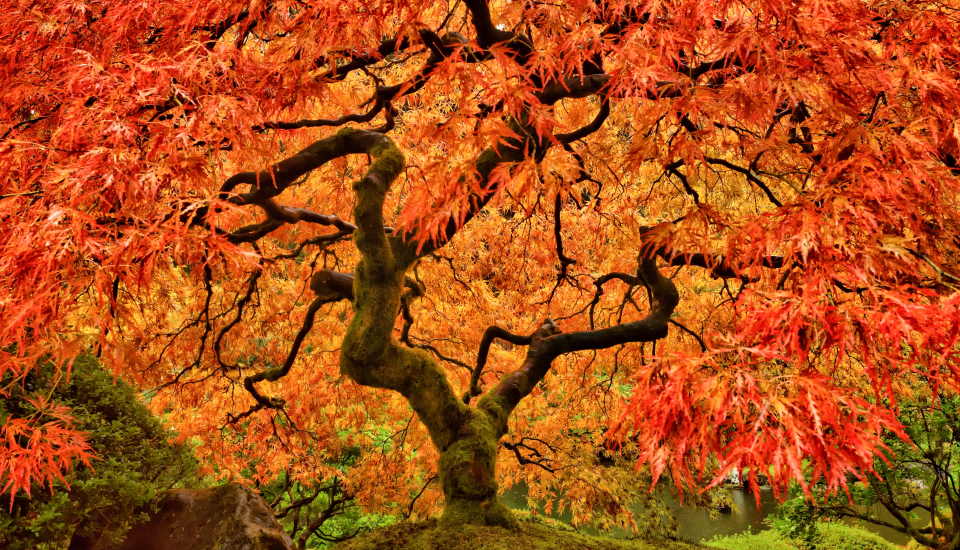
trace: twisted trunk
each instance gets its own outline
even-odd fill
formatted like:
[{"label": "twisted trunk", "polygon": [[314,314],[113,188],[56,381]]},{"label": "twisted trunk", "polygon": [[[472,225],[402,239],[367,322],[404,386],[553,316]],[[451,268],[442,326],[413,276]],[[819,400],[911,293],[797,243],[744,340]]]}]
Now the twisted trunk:
[{"label": "twisted trunk", "polygon": [[516,524],[512,514],[498,499],[498,485],[496,481],[496,460],[498,443],[504,432],[495,417],[483,409],[470,408],[454,442],[441,452],[439,468],[441,481],[445,498],[445,507],[441,521],[460,524],[468,523],[511,527]]},{"label": "twisted trunk", "polygon": [[[426,352],[398,345],[393,334],[394,323],[399,313],[405,273],[417,257],[414,245],[385,234],[381,210],[387,189],[402,167],[403,157],[389,139],[382,135],[353,130],[340,131],[347,141],[362,143],[374,160],[367,174],[353,186],[358,199],[353,213],[357,228],[353,238],[362,256],[354,275],[352,294],[355,313],[347,330],[341,351],[341,371],[359,384],[396,391],[406,398],[428,430],[432,440],[441,454],[439,469],[446,505],[442,520],[446,522],[507,526],[515,525],[514,517],[498,500],[495,467],[498,441],[506,429],[505,416],[494,411],[467,406],[457,397],[441,369]],[[334,288],[335,277],[316,277],[314,281],[315,291],[343,292]]]},{"label": "twisted trunk", "polygon": [[[424,351],[399,345],[394,336],[394,326],[400,310],[407,269],[431,246],[419,247],[385,230],[382,214],[384,196],[403,167],[403,155],[384,134],[347,128],[325,142],[332,152],[319,146],[314,147],[329,156],[366,152],[374,159],[366,175],[352,185],[356,196],[354,241],[361,255],[349,290],[345,276],[326,273],[315,275],[310,287],[320,296],[340,296],[353,299],[354,315],[345,334],[340,357],[341,372],[361,385],[392,390],[404,395],[427,429],[440,454],[439,474],[446,502],[441,520],[448,523],[493,525],[511,527],[516,523],[510,511],[497,500],[496,463],[499,440],[506,434],[508,417],[521,400],[544,378],[556,356],[575,351],[604,348],[624,343],[656,340],[666,335],[667,322],[679,298],[675,286],[656,269],[654,255],[640,254],[637,276],[652,292],[651,314],[639,321],[586,332],[561,333],[549,319],[532,336],[519,338],[530,346],[522,366],[504,377],[472,407],[457,396],[436,361]],[[522,159],[523,143],[497,152],[488,149],[478,160],[477,169],[485,179],[496,164]],[[470,387],[470,396],[478,388]]]}]

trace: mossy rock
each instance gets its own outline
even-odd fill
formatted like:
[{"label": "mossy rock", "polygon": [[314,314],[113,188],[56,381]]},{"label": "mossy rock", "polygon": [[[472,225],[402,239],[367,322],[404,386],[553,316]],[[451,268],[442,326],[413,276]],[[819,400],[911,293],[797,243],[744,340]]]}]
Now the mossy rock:
[{"label": "mossy rock", "polygon": [[519,521],[519,529],[509,529],[469,525],[449,526],[439,524],[435,519],[419,522],[404,522],[370,532],[335,546],[335,550],[514,550],[690,550],[705,548],[698,545],[670,541],[656,542],[645,542],[593,536],[554,528],[533,521]]},{"label": "mossy rock", "polygon": [[108,545],[92,547],[93,550],[288,550],[294,546],[275,518],[273,512],[258,494],[249,488],[233,483],[222,486],[202,489],[177,489],[166,492],[159,501],[157,513],[146,523],[136,526],[119,546]]}]

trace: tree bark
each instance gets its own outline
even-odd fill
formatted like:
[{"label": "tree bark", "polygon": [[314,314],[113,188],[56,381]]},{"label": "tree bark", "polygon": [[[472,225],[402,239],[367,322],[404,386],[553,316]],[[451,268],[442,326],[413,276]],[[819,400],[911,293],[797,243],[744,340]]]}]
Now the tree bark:
[{"label": "tree bark", "polygon": [[[506,429],[506,417],[494,407],[470,407],[457,397],[438,364],[425,352],[400,345],[394,337],[394,326],[399,312],[406,271],[417,258],[415,246],[385,232],[382,216],[383,199],[391,183],[403,168],[403,156],[386,136],[355,130],[343,130],[337,136],[346,142],[351,153],[361,146],[375,159],[368,173],[353,185],[357,198],[354,214],[356,226],[354,241],[362,257],[354,273],[352,293],[354,313],[343,342],[340,359],[341,372],[361,385],[393,390],[404,396],[426,427],[441,456],[439,468],[446,505],[441,520],[448,523],[512,526],[516,523],[509,510],[498,501],[495,465],[498,441]],[[312,287],[319,294],[330,292],[344,294],[340,279],[333,277],[315,277]]]},{"label": "tree bark", "polygon": [[469,408],[467,417],[460,427],[457,437],[449,447],[442,451],[440,461],[440,477],[446,502],[441,522],[455,524],[476,524],[512,527],[517,523],[512,514],[498,499],[498,485],[496,479],[496,459],[499,440],[503,433],[498,419],[484,409]]}]

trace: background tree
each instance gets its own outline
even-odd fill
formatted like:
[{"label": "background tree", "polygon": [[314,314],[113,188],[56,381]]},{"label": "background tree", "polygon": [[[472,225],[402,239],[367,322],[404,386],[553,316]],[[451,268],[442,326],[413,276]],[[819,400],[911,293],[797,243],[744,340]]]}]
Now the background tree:
[{"label": "background tree", "polygon": [[960,515],[960,409],[960,401],[955,397],[933,400],[926,396],[903,403],[900,409],[900,418],[910,438],[909,442],[892,439],[888,443],[895,454],[890,461],[878,461],[876,470],[877,476],[868,478],[866,483],[856,486],[853,502],[837,498],[822,502],[813,509],[821,515],[853,518],[892,529],[907,535],[924,547],[947,550],[960,548],[960,529],[956,520]]},{"label": "background tree", "polygon": [[[157,393],[151,406],[174,414],[182,434],[203,438],[200,454],[221,473],[246,471],[266,481],[287,470],[295,481],[332,478],[343,452],[363,450],[343,483],[362,505],[435,508],[443,492],[447,520],[511,524],[510,514],[496,502],[497,486],[526,481],[533,499],[567,496],[576,520],[587,521],[595,511],[630,522],[626,491],[603,463],[619,442],[658,479],[666,472],[679,487],[717,482],[731,468],[768,476],[779,492],[792,480],[836,490],[873,465],[887,431],[903,434],[896,417],[897,396],[919,378],[946,395],[958,387],[957,201],[960,86],[957,7],[945,2],[869,1],[621,2],[302,2],[281,0],[125,3],[95,1],[10,3],[0,13],[1,90],[0,227],[0,342],[15,344],[0,363],[9,394],[46,352],[65,359],[92,347],[112,370]],[[3,485],[10,494],[51,479],[79,447],[51,438],[36,423],[5,439]]]},{"label": "background tree", "polygon": [[359,534],[395,522],[394,518],[362,513],[342,487],[339,479],[318,481],[311,487],[294,481],[282,474],[278,479],[259,488],[260,492],[274,510],[275,516],[290,536],[297,549],[324,547],[353,538]]}]

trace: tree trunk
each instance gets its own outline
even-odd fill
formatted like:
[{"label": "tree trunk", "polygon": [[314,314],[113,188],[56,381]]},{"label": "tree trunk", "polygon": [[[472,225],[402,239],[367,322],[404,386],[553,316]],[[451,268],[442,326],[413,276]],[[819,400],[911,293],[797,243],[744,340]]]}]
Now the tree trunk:
[{"label": "tree trunk", "polygon": [[[586,332],[562,333],[549,318],[529,337],[507,337],[507,341],[521,340],[530,347],[523,364],[484,394],[472,408],[454,392],[443,370],[427,352],[401,345],[395,340],[395,323],[405,297],[417,297],[418,292],[405,293],[405,274],[412,264],[436,245],[421,246],[385,229],[382,211],[386,192],[405,164],[402,154],[388,137],[375,132],[344,129],[331,138],[316,143],[302,153],[313,161],[364,152],[374,158],[365,176],[352,184],[356,194],[354,242],[362,257],[354,272],[352,288],[348,288],[346,276],[321,272],[312,278],[311,288],[321,300],[352,298],[355,312],[342,342],[340,357],[341,372],[359,384],[396,391],[405,397],[427,429],[440,455],[439,473],[446,501],[441,521],[450,524],[473,524],[515,527],[515,517],[497,498],[496,461],[499,439],[506,433],[508,416],[545,376],[554,358],[564,353],[592,349],[601,349],[628,342],[656,341],[666,335],[668,321],[679,299],[675,285],[657,270],[655,258],[641,254],[638,259],[640,280],[653,294],[651,314],[639,321]],[[485,182],[498,164],[521,161],[534,133],[532,128],[517,127],[521,138],[501,150],[488,149],[478,158],[477,169]],[[467,396],[478,395],[476,386],[483,362],[478,361]],[[481,197],[473,206],[483,205]]]},{"label": "tree trunk", "polygon": [[355,270],[352,289],[347,292],[344,278],[323,272],[312,279],[311,288],[320,298],[353,297],[354,314],[343,340],[340,358],[341,372],[361,385],[392,390],[404,396],[428,430],[432,441],[440,452],[440,477],[446,501],[441,521],[446,523],[515,526],[511,512],[498,501],[495,465],[498,441],[506,429],[506,410],[494,400],[481,401],[476,408],[466,405],[453,390],[443,371],[427,352],[399,345],[394,336],[394,322],[399,313],[406,271],[419,256],[417,244],[385,233],[382,212],[384,197],[391,183],[403,167],[403,156],[388,137],[372,132],[343,129],[333,139],[343,153],[367,152],[375,159],[364,177],[353,184],[357,199],[354,209],[355,230],[354,241],[362,257]]},{"label": "tree trunk", "polygon": [[497,499],[498,485],[496,481],[496,458],[499,438],[502,434],[493,415],[482,409],[470,408],[455,440],[441,454],[439,467],[442,486],[445,497],[445,507],[440,521],[452,524],[474,524],[513,527],[517,524],[512,513]]}]

